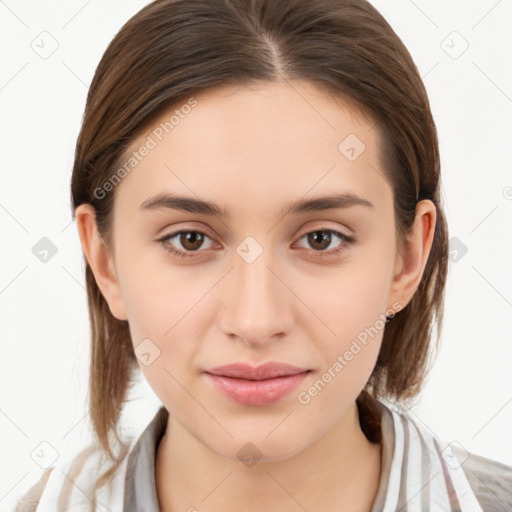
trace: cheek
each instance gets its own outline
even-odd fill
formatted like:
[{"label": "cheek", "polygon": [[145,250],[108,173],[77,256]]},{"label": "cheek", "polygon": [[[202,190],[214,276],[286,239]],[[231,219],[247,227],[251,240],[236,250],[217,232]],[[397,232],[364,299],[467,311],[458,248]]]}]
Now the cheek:
[{"label": "cheek", "polygon": [[190,375],[191,363],[198,348],[205,322],[201,322],[205,314],[204,308],[207,301],[200,300],[211,285],[209,280],[194,279],[192,267],[173,268],[161,261],[145,261],[141,254],[137,259],[132,253],[133,263],[128,257],[120,267],[120,276],[121,289],[127,312],[131,338],[142,373],[155,392],[161,397],[168,394],[180,397],[183,391],[178,382],[185,384]]},{"label": "cheek", "polygon": [[361,389],[372,372],[379,352],[384,331],[391,276],[391,261],[383,257],[379,258],[376,253],[374,258],[367,258],[351,265],[348,264],[330,273],[328,278],[322,279],[316,278],[305,287],[303,297],[308,297],[307,302],[322,322],[313,318],[309,323],[311,339],[317,340],[317,346],[324,365],[323,371],[328,371],[337,377],[331,380],[336,382],[333,387]]},{"label": "cheek", "polygon": [[134,344],[138,338],[153,338],[162,342],[172,336],[174,332],[187,322],[187,316],[204,293],[205,283],[199,281],[194,274],[193,267],[181,267],[170,263],[164,250],[156,247],[143,247],[138,250],[134,248],[119,264],[119,282],[130,325],[135,333]]},{"label": "cheek", "polygon": [[140,369],[145,379],[158,397],[173,412],[186,410],[190,403],[190,397],[185,390],[190,388],[190,380],[192,376],[192,362],[198,346],[192,320],[197,319],[194,307],[197,301],[198,294],[185,285],[184,289],[189,291],[179,295],[175,291],[181,289],[181,283],[175,281],[176,287],[164,287],[163,282],[146,281],[134,283],[129,292],[128,319],[132,341]]},{"label": "cheek", "polygon": [[330,331],[322,330],[325,334],[315,336],[316,348],[322,362],[318,367],[314,379],[308,383],[308,387],[301,388],[302,394],[298,397],[299,403],[307,405],[305,412],[323,411],[334,421],[339,417],[341,405],[350,403],[355,400],[366,384],[374,368],[380,350],[385,323],[385,310],[379,307],[382,301],[372,296],[373,287],[363,288],[361,284],[353,290],[348,285],[343,292],[338,294],[336,300],[332,298],[324,304],[319,304],[320,310],[325,312],[324,322],[329,326]]},{"label": "cheek", "polygon": [[382,262],[368,261],[361,261],[357,263],[333,269],[322,278],[316,277],[304,281],[303,297],[308,297],[305,301],[323,322],[326,328],[326,335],[322,338],[331,340],[330,345],[336,344],[336,340],[346,340],[355,336],[364,329],[373,325],[381,314],[385,315],[389,296],[391,281],[391,264],[385,263],[383,259]]}]

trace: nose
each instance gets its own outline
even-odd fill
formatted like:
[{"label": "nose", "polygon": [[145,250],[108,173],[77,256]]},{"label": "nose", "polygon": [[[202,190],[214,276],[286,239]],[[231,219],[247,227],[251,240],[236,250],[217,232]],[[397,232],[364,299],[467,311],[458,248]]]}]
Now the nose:
[{"label": "nose", "polygon": [[222,304],[220,323],[222,331],[228,336],[241,340],[249,346],[265,345],[273,342],[289,333],[293,322],[293,294],[285,283],[286,279],[282,277],[270,257],[270,251],[264,250],[255,261],[249,262],[245,260],[236,253],[233,256],[233,268],[222,282],[220,293]]}]

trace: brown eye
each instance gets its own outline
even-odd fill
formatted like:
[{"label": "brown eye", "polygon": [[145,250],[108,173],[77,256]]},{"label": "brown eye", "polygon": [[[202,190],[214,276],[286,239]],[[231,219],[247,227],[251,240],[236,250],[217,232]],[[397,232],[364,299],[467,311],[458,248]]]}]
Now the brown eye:
[{"label": "brown eye", "polygon": [[[192,230],[183,230],[165,236],[158,241],[163,244],[165,249],[170,253],[182,257],[195,256],[195,253],[204,252],[199,250],[204,244],[206,238],[211,239],[206,234],[200,231]],[[172,243],[170,241],[174,239],[177,239]]]},{"label": "brown eye", "polygon": [[[300,239],[305,238],[308,246],[312,248],[312,252],[316,252],[315,256],[334,256],[347,249],[349,244],[355,241],[353,237],[348,236],[341,232],[330,229],[318,229],[304,234]],[[331,244],[335,244],[338,239],[338,245],[332,248]],[[332,250],[325,250],[329,248],[330,246]]]}]

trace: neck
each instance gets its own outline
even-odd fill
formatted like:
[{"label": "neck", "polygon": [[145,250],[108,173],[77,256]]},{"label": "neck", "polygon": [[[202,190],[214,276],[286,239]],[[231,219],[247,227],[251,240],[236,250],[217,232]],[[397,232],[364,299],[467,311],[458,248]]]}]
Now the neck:
[{"label": "neck", "polygon": [[369,441],[361,429],[357,404],[353,403],[344,416],[326,433],[306,449],[288,459],[270,462],[261,460],[251,467],[246,467],[238,461],[223,457],[206,446],[170,415],[165,434],[159,444],[156,456],[155,469],[157,492],[161,512],[169,512],[203,510],[228,512],[239,510],[242,503],[244,511],[253,512],[264,510],[295,511],[302,508],[311,512],[329,509],[356,512],[370,512],[378,489],[381,466],[381,445]]}]

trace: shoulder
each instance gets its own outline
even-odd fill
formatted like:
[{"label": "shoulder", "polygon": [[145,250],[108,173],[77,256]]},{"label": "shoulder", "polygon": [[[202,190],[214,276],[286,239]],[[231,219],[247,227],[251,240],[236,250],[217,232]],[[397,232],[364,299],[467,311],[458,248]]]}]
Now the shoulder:
[{"label": "shoulder", "polygon": [[[397,453],[395,469],[395,481],[399,481],[402,487],[401,477],[405,467],[409,474],[424,475],[423,460],[434,471],[445,477],[436,480],[436,491],[432,494],[432,485],[424,487],[427,500],[432,496],[445,496],[455,492],[465,510],[481,510],[488,512],[512,511],[512,466],[468,451],[457,443],[448,443],[434,433],[418,419],[409,415],[409,411],[394,403],[383,403],[385,412],[382,424],[384,436],[389,445],[393,444],[393,455]],[[445,509],[454,510],[447,501]],[[414,457],[413,454],[421,454],[421,457]]]},{"label": "shoulder", "polygon": [[15,506],[14,512],[30,512],[35,511],[39,503],[40,499],[50,475],[54,467],[50,467],[43,472],[38,482],[35,483],[25,494],[20,497]]},{"label": "shoulder", "polygon": [[[50,491],[50,488],[54,488],[58,492],[64,492],[68,493],[65,487],[71,485],[69,478],[64,478],[64,475],[69,475],[75,483],[85,472],[89,478],[95,472],[88,470],[90,465],[94,468],[100,469],[98,462],[101,452],[97,445],[91,444],[72,455],[61,459],[59,463],[44,470],[39,479],[35,484],[18,499],[15,506],[14,512],[32,512],[36,510],[40,503]],[[52,478],[58,485],[51,485]]]},{"label": "shoulder", "polygon": [[452,450],[458,459],[471,487],[481,506],[484,511],[503,510],[512,510],[512,466],[507,465],[489,458],[465,451],[464,449],[456,445],[452,445]]},{"label": "shoulder", "polygon": [[35,512],[40,504],[46,510],[53,510],[56,500],[62,501],[65,510],[84,510],[97,499],[108,500],[112,498],[112,493],[119,493],[123,486],[129,459],[137,443],[143,439],[147,438],[152,442],[164,432],[168,414],[167,410],[162,406],[157,413],[142,435],[131,433],[125,436],[123,442],[115,447],[114,451],[118,457],[115,462],[107,457],[105,453],[97,443],[90,444],[81,450],[60,460],[56,465],[45,470],[38,481],[24,494],[19,498],[15,506],[14,512]]}]

